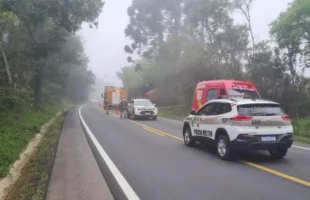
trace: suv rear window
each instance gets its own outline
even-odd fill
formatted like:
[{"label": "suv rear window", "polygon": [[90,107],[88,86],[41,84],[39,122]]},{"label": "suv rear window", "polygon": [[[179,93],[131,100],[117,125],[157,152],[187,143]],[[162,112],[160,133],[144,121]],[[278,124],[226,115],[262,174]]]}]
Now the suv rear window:
[{"label": "suv rear window", "polygon": [[228,89],[228,94],[231,96],[247,96],[253,98],[259,98],[259,96],[257,92],[255,91],[243,89]]},{"label": "suv rear window", "polygon": [[240,115],[251,116],[280,116],[285,115],[284,111],[281,108],[279,104],[244,104],[246,105],[241,105],[237,106],[238,112]]}]

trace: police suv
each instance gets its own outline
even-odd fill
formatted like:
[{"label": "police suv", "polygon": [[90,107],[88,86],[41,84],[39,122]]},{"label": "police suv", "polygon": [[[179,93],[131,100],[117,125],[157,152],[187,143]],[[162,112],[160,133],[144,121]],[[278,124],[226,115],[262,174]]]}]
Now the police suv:
[{"label": "police suv", "polygon": [[288,148],[292,147],[293,139],[293,129],[289,115],[285,114],[278,103],[266,100],[256,99],[218,99],[212,100],[203,105],[198,111],[191,111],[189,116],[185,118],[183,126],[183,136],[185,145],[192,146],[198,141],[212,145],[216,147],[218,156],[222,159],[228,159],[230,156],[232,151],[253,150],[268,150],[271,156],[278,159],[283,158],[287,153]]}]

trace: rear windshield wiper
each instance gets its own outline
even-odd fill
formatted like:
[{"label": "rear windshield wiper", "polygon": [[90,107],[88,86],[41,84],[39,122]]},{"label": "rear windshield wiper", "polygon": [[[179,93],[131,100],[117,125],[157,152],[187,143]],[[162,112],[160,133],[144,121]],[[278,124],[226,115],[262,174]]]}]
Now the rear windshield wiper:
[{"label": "rear windshield wiper", "polygon": [[269,113],[265,114],[265,116],[276,116],[276,114],[274,113]]}]

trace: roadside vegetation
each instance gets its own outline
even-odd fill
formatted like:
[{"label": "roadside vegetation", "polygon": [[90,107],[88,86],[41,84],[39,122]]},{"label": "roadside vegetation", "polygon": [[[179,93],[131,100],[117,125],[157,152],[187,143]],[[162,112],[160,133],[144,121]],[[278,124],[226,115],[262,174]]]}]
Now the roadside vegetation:
[{"label": "roadside vegetation", "polygon": [[88,59],[85,55],[81,37],[76,34],[83,24],[95,27],[99,24],[96,20],[102,9],[104,4],[102,0],[90,0],[86,1],[74,0],[70,1],[60,0],[0,0],[0,178],[6,176],[10,166],[18,157],[32,137],[40,131],[41,126],[54,116],[58,112],[71,105],[83,102],[88,99],[88,94],[95,80],[95,76],[88,68]]},{"label": "roadside vegetation", "polygon": [[[128,98],[145,96],[143,95],[152,89],[157,88],[159,99],[156,103],[158,107],[182,104],[186,108],[184,112],[177,109],[171,110],[160,110],[161,116],[183,118],[189,112],[195,87],[199,81],[204,80],[225,79],[248,80],[253,82],[263,98],[273,100],[280,103],[284,109],[293,119],[295,131],[298,140],[305,141],[310,138],[307,120],[310,116],[310,80],[309,76],[310,58],[310,31],[308,27],[310,16],[310,0],[293,0],[286,10],[277,17],[270,25],[270,40],[263,41],[256,39],[251,20],[251,11],[256,5],[257,0],[169,0],[165,1],[141,0],[134,0],[128,10],[130,21],[124,32],[132,42],[126,45],[124,49],[128,54],[128,65],[122,68],[117,74],[128,93]],[[244,23],[234,21],[235,15],[243,15]]]},{"label": "roadside vegetation", "polygon": [[65,104],[61,105],[47,106],[41,110],[24,110],[17,114],[12,112],[8,114],[6,118],[0,121],[0,136],[1,140],[0,151],[0,177],[4,177],[9,172],[9,168],[12,163],[19,158],[19,156],[22,151],[28,143],[36,134],[40,132],[41,126],[53,117],[54,117],[56,113],[68,108],[69,108],[70,104]]},{"label": "roadside vegetation", "polygon": [[60,115],[55,121],[49,128],[45,134],[35,154],[31,158],[29,163],[25,167],[19,179],[9,194],[6,200],[27,200],[31,199],[36,200],[40,200],[44,199],[46,194],[54,160],[56,154],[58,141],[60,136],[60,133],[64,118],[64,115]]}]

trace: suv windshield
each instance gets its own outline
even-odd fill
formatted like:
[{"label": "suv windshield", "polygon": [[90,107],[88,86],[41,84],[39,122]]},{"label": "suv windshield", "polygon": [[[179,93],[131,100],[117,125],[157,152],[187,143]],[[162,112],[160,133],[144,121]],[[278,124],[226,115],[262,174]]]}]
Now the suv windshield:
[{"label": "suv windshield", "polygon": [[259,98],[259,94],[255,91],[243,89],[228,89],[228,92],[229,96],[238,96],[243,97],[241,96],[255,98]]},{"label": "suv windshield", "polygon": [[285,114],[281,108],[280,105],[276,104],[247,104],[245,105],[240,105],[237,107],[239,115],[252,116],[280,116],[285,115]]},{"label": "suv windshield", "polygon": [[152,106],[153,104],[148,100],[135,100],[134,103],[134,105],[141,106]]}]

